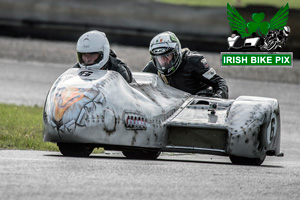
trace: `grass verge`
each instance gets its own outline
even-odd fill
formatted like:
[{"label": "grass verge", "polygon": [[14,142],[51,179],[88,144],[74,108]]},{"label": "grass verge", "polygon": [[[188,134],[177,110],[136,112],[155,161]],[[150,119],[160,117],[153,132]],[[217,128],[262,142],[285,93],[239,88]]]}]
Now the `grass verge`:
[{"label": "grass verge", "polygon": [[[43,142],[42,127],[42,122],[43,108],[35,106],[35,107],[18,106],[14,105],[0,104],[0,149],[8,149],[35,150],[56,151],[60,151],[55,143]],[[95,149],[92,153],[102,153],[103,149]]]},{"label": "grass verge", "polygon": [[58,151],[56,144],[48,143],[43,142],[42,133],[42,117],[43,109],[39,107],[30,107],[1,104],[0,105],[0,149],[26,149],[41,150]]},{"label": "grass verge", "polygon": [[279,7],[285,6],[286,3],[289,3],[289,8],[298,9],[300,8],[300,1],[296,0],[289,0],[285,1],[277,0],[263,0],[265,1],[257,0],[219,0],[209,1],[189,0],[155,0],[163,3],[167,3],[181,5],[197,6],[218,7],[226,7],[227,3],[236,7],[246,7],[252,5],[271,6],[281,8]]}]

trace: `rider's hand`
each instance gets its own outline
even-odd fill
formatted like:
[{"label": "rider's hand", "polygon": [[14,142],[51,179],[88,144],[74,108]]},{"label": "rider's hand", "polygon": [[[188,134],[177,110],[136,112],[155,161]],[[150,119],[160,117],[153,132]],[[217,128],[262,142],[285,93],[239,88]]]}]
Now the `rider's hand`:
[{"label": "rider's hand", "polygon": [[223,98],[223,94],[222,96],[223,92],[222,90],[217,90],[213,96],[213,97],[218,98]]}]

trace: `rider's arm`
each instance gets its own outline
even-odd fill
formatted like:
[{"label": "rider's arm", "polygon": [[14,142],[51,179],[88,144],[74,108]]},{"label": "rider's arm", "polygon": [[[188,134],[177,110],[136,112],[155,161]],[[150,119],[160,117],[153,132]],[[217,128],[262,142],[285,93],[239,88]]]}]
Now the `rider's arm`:
[{"label": "rider's arm", "polygon": [[117,64],[116,71],[118,71],[128,83],[131,83],[133,78],[132,79],[132,74],[128,66],[121,60],[117,58],[116,59]]},{"label": "rider's arm", "polygon": [[143,72],[147,72],[157,74],[157,69],[154,65],[152,61],[148,62],[147,64],[142,71]]},{"label": "rider's arm", "polygon": [[209,65],[204,57],[201,57],[197,63],[194,68],[195,73],[194,74],[198,79],[200,81],[205,83],[213,88],[215,94],[220,97],[223,98],[227,99],[228,97],[228,87],[226,81],[222,77],[217,74],[215,70],[211,67]]},{"label": "rider's arm", "polygon": [[109,60],[108,69],[113,70],[119,72],[128,83],[131,83],[133,79],[132,76],[131,70],[129,68],[122,60],[118,58],[115,52],[111,49],[110,52]]}]

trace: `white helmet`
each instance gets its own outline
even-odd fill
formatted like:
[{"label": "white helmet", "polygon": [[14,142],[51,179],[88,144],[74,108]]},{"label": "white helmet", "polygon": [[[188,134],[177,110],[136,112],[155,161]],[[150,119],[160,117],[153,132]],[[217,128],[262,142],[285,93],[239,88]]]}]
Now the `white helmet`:
[{"label": "white helmet", "polygon": [[[94,69],[101,69],[107,62],[109,58],[110,49],[110,45],[106,36],[105,33],[98,31],[94,30],[85,33],[78,39],[76,47],[77,54],[79,66],[83,68]],[[99,56],[93,64],[87,65],[83,62],[82,55],[84,53],[99,53]]]},{"label": "white helmet", "polygon": [[181,46],[179,39],[177,38],[175,34],[169,31],[167,31],[157,35],[151,40],[149,48],[150,53],[152,57],[152,60],[155,66],[159,72],[167,76],[172,74],[173,73],[174,73],[181,63],[182,59],[182,55]]},{"label": "white helmet", "polygon": [[284,26],[283,30],[283,34],[285,37],[289,37],[288,36],[291,31],[291,30],[289,26]]}]

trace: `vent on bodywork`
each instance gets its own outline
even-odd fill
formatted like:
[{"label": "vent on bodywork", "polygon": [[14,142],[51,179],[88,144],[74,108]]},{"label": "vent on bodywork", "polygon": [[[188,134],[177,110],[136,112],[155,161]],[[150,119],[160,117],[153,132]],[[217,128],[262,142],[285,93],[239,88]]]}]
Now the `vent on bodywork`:
[{"label": "vent on bodywork", "polygon": [[194,100],[194,101],[190,103],[187,107],[187,108],[202,109],[208,109],[210,105],[210,102],[205,100]]},{"label": "vent on bodywork", "polygon": [[203,100],[198,100],[200,101],[195,101],[189,105],[207,105],[211,104],[207,101]]},{"label": "vent on bodywork", "polygon": [[182,127],[170,127],[168,135],[167,145],[170,146],[191,147],[201,148],[212,149],[224,150],[226,149],[227,137],[228,133],[227,130],[219,129],[207,129],[203,128],[199,129],[200,128]]},{"label": "vent on bodywork", "polygon": [[147,119],[146,117],[139,114],[131,113],[125,113],[125,118],[124,116],[125,122],[125,127],[128,129],[140,129],[142,130],[147,129]]}]

